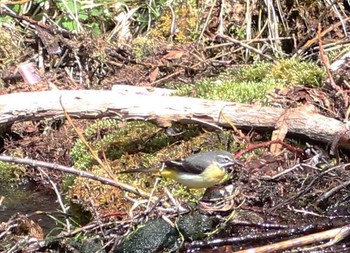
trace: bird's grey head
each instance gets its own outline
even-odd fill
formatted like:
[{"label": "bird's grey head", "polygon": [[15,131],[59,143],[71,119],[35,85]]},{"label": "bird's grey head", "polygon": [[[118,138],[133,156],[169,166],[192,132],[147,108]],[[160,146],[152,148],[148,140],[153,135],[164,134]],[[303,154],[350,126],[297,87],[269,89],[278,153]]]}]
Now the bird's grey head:
[{"label": "bird's grey head", "polygon": [[242,167],[242,164],[235,159],[232,154],[226,151],[221,151],[219,154],[219,151],[216,155],[216,161],[220,167],[227,167],[235,165],[241,165]]}]

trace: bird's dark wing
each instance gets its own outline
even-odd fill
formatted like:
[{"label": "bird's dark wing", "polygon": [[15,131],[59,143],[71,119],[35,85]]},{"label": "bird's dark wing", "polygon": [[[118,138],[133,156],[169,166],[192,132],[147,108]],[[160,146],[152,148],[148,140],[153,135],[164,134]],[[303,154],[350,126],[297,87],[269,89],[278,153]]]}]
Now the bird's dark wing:
[{"label": "bird's dark wing", "polygon": [[175,170],[175,171],[184,172],[195,174],[201,174],[203,171],[203,169],[195,164],[196,163],[189,163],[188,161],[184,160],[175,160],[171,161],[164,161],[164,165],[169,168]]}]

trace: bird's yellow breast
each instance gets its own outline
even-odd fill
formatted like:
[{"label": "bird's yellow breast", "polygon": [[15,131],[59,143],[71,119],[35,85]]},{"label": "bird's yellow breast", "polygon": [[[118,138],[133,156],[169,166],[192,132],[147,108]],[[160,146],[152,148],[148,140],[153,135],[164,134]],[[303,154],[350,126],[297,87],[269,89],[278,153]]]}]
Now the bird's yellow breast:
[{"label": "bird's yellow breast", "polygon": [[198,174],[194,174],[187,172],[180,172],[170,168],[167,168],[161,171],[161,175],[167,178],[170,178],[188,187],[193,188],[207,188],[215,185],[220,183],[226,179],[226,175],[225,169],[221,168],[215,163],[206,168],[202,173]]}]

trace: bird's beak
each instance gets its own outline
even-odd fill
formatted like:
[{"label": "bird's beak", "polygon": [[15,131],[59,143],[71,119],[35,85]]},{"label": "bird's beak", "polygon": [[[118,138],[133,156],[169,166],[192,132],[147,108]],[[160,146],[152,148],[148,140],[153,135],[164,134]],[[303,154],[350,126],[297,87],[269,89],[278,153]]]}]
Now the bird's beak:
[{"label": "bird's beak", "polygon": [[234,172],[234,166],[237,165],[240,167],[243,167],[243,164],[237,161],[233,161],[229,163],[225,166],[226,171],[230,174]]},{"label": "bird's beak", "polygon": [[234,164],[235,165],[239,165],[241,167],[245,166],[240,162],[236,160]]},{"label": "bird's beak", "polygon": [[236,160],[230,162],[224,167],[230,167],[236,165],[241,166],[239,167],[243,167],[243,164]]}]

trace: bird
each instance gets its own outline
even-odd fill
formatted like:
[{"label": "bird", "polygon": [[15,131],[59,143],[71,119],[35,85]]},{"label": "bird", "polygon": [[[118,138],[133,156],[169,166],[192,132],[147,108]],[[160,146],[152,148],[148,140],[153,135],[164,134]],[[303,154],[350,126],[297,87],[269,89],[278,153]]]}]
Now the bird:
[{"label": "bird", "polygon": [[236,165],[243,166],[240,162],[234,158],[230,152],[222,150],[217,150],[215,151],[208,151],[192,155],[184,159],[164,161],[163,164],[163,169],[159,170],[134,169],[117,172],[120,173],[151,172],[155,172],[163,177],[172,179],[190,188],[208,188],[220,184],[228,178],[228,173],[227,168]]}]

